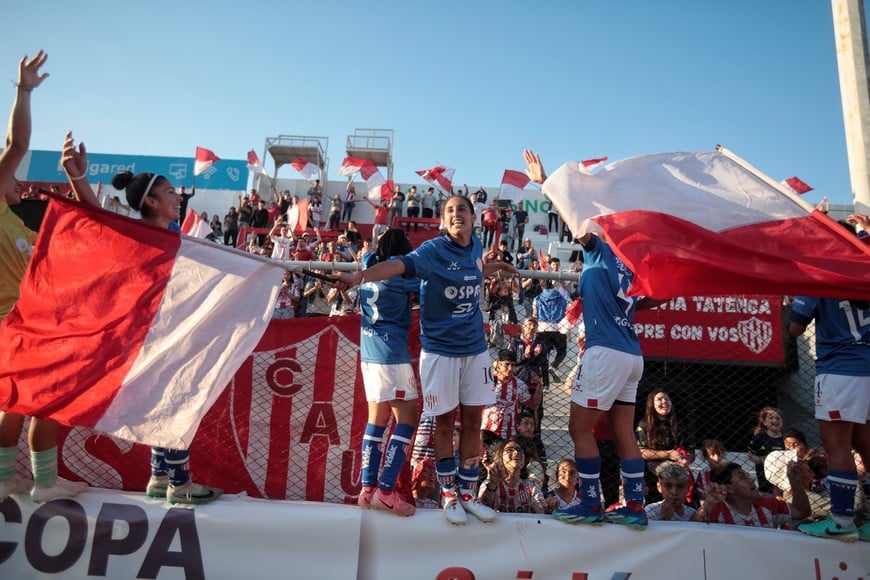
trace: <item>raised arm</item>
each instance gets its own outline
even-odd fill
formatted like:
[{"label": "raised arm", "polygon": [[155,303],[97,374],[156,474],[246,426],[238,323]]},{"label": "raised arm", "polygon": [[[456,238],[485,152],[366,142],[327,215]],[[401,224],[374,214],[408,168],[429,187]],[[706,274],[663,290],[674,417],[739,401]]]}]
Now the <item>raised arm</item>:
[{"label": "raised arm", "polygon": [[26,55],[19,61],[19,70],[18,81],[16,85],[16,97],[10,115],[5,147],[0,156],[0,183],[5,183],[14,178],[15,171],[28,150],[32,131],[31,108],[31,98],[33,89],[39,86],[49,75],[45,73],[40,74],[39,69],[48,57],[41,49],[32,59],[28,60]]},{"label": "raised arm", "polygon": [[87,169],[88,165],[85,146],[82,141],[76,149],[71,130],[65,137],[61,161],[75,196],[78,201],[100,208],[99,199],[87,180]]}]

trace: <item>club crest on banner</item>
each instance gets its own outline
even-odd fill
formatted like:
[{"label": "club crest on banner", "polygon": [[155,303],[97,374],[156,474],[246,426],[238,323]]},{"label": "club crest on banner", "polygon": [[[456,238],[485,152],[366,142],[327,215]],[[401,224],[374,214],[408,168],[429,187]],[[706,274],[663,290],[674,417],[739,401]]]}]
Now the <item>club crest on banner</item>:
[{"label": "club crest on banner", "polygon": [[751,351],[757,354],[765,350],[770,344],[773,334],[773,330],[770,322],[761,320],[755,317],[738,322],[738,334],[740,342]]}]

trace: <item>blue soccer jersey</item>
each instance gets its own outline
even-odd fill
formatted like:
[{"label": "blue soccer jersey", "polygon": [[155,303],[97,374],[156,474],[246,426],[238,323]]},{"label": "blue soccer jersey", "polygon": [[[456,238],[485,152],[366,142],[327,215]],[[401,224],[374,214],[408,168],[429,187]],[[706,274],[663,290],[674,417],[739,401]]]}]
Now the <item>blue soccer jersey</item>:
[{"label": "blue soccer jersey", "polygon": [[401,257],[406,269],[404,277],[418,277],[420,281],[420,314],[422,347],[426,352],[453,357],[463,357],[481,353],[487,350],[482,314],[480,308],[480,295],[483,278],[482,245],[478,238],[472,236],[472,243],[467,247],[461,247],[444,235],[428,241],[406,256]]},{"label": "blue soccer jersey", "polygon": [[816,370],[818,374],[828,374],[850,376],[870,376],[870,308],[859,308],[855,302],[847,300],[824,298],[796,297],[790,316],[791,321],[804,325],[816,319]]},{"label": "blue soccer jersey", "polygon": [[637,299],[626,294],[634,275],[615,255],[607,243],[593,235],[583,249],[584,262],[580,279],[580,293],[583,304],[583,314],[586,331],[586,347],[601,346],[632,354],[641,355],[641,350],[639,342],[634,330],[633,317]]},{"label": "blue soccer jersey", "polygon": [[[410,363],[409,337],[409,329],[411,318],[411,303],[410,294],[419,291],[419,280],[396,277],[384,281],[363,283],[360,287],[359,304],[361,315],[361,329],[360,342],[361,360],[368,363],[387,364]],[[372,254],[365,267],[370,267],[374,263]]]}]

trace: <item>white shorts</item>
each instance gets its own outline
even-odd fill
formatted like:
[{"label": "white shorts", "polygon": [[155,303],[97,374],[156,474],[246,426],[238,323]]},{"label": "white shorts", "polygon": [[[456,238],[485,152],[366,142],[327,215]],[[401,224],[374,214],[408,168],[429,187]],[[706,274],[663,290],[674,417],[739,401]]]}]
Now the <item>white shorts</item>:
[{"label": "white shorts", "polygon": [[423,396],[423,416],[438,416],[451,411],[461,404],[469,406],[490,406],[496,404],[491,375],[492,360],[488,352],[464,357],[451,357],[420,351],[420,373]]},{"label": "white shorts", "polygon": [[633,404],[636,402],[638,384],[642,376],[644,367],[643,357],[600,346],[592,346],[584,352],[580,374],[573,380],[571,401],[585,408],[608,411],[616,401]]},{"label": "white shorts", "polygon": [[418,383],[413,371],[413,367],[409,363],[389,364],[382,364],[361,362],[360,365],[367,401],[378,403],[396,400],[416,400],[419,395]]},{"label": "white shorts", "polygon": [[870,420],[870,377],[861,377],[827,374],[818,374],[815,380],[815,418],[824,421],[844,421],[854,423],[863,424]]}]

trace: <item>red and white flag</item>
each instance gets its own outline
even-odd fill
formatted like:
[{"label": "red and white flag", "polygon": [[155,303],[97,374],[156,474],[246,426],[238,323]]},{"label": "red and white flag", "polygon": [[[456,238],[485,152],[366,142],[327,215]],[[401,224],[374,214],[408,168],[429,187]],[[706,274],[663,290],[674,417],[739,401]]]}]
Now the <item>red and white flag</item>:
[{"label": "red and white flag", "polygon": [[181,226],[181,232],[188,235],[201,239],[205,239],[214,232],[213,231],[209,224],[193,209],[189,208],[187,213]]},{"label": "red and white flag", "polygon": [[429,169],[416,171],[416,173],[429,183],[433,185],[437,184],[439,186],[446,192],[451,192],[452,188],[452,181],[455,171],[455,169],[441,165],[437,165]]},{"label": "red and white flag", "polygon": [[870,249],[829,217],[817,211],[786,188],[725,149],[713,152],[691,153],[666,153],[636,157],[612,163],[593,175],[578,162],[568,162],[553,173],[541,188],[575,235],[579,236],[596,229],[604,232],[616,253],[636,275],[630,293],[657,298],[697,295],[772,294],[867,299],[870,282]]},{"label": "red and white flag", "polygon": [[808,192],[814,189],[796,176],[783,180],[782,183],[786,185],[790,188],[796,193],[800,195]]},{"label": "red and white flag", "polygon": [[387,180],[379,184],[369,188],[367,197],[374,203],[379,204],[384,201],[391,201],[394,187],[394,180]]},{"label": "red and white flag", "polygon": [[363,168],[369,166],[377,172],[377,169],[373,162],[369,159],[363,159],[348,156],[343,161],[338,173],[342,176],[351,176],[361,172]]},{"label": "red and white flag", "polygon": [[518,201],[522,194],[523,190],[530,180],[528,176],[523,172],[519,171],[506,169],[504,173],[499,191],[498,198],[502,200],[507,200]]},{"label": "red and white flag", "polygon": [[300,157],[298,157],[291,162],[291,165],[308,180],[312,180],[319,171],[319,168],[314,164]]},{"label": "red and white flag", "polygon": [[250,149],[247,155],[247,167],[252,173],[257,174],[268,177],[268,173],[261,163],[257,155],[253,149]]},{"label": "red and white flag", "polygon": [[212,151],[208,149],[200,147],[196,147],[195,161],[194,166],[194,176],[197,176],[201,174],[215,163],[221,159]]},{"label": "red and white flag", "polygon": [[295,234],[300,234],[306,229],[308,221],[308,198],[300,199],[300,200],[290,208],[287,210],[287,223]]},{"label": "red and white flag", "polygon": [[581,162],[584,167],[588,170],[591,171],[604,163],[609,159],[606,155],[605,157],[586,160]]},{"label": "red and white flag", "polygon": [[0,326],[0,410],[53,419],[64,425],[88,427],[130,441],[176,449],[188,449],[201,420],[259,341],[271,318],[284,270],[275,264],[108,212],[56,199],[50,203],[14,308]]}]

